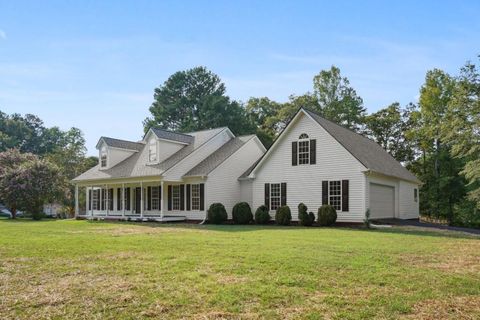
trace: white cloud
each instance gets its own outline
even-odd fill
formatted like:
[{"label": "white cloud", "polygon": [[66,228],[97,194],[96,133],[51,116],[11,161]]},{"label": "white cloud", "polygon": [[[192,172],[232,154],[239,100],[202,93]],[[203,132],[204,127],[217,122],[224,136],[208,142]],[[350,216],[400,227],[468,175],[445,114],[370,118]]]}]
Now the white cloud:
[{"label": "white cloud", "polygon": [[5,31],[1,29],[0,30],[0,39],[5,40],[7,39],[7,36]]}]

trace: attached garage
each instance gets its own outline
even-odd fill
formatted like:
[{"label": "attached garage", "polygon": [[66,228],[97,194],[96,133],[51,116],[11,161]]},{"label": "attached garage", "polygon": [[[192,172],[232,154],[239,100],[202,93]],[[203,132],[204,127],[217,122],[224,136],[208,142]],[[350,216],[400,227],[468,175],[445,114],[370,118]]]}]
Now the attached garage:
[{"label": "attached garage", "polygon": [[395,188],[391,186],[370,183],[370,207],[371,219],[395,218]]}]

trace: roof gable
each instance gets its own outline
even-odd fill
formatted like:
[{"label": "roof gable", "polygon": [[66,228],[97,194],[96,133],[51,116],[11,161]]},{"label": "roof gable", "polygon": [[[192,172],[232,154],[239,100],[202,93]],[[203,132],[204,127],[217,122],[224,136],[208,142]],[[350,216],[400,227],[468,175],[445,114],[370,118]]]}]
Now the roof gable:
[{"label": "roof gable", "polygon": [[136,151],[140,151],[143,147],[143,143],[124,140],[107,137],[102,136],[96,146],[98,149],[102,142],[106,145],[110,147],[118,148],[128,150]]},{"label": "roof gable", "polygon": [[385,175],[419,183],[419,179],[397,161],[377,143],[363,136],[326,119],[311,111],[301,108],[288,123],[269,149],[260,160],[243,174],[240,177],[240,179],[253,178],[252,174],[265,162],[284,134],[293,125],[295,125],[295,121],[299,116],[302,113],[319,125],[341,145],[346,150],[366,168],[369,170],[380,173]]},{"label": "roof gable", "polygon": [[193,142],[194,141],[194,137],[192,135],[170,131],[158,128],[154,128],[152,127],[149,131],[153,132],[157,137],[157,138],[171,141],[178,142],[184,144],[189,144]]}]

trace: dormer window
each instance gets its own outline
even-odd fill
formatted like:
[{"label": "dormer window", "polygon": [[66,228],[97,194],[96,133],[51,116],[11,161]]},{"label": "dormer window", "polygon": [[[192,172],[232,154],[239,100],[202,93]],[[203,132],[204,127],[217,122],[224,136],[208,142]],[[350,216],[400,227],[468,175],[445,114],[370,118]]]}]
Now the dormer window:
[{"label": "dormer window", "polygon": [[100,166],[103,168],[107,167],[107,150],[105,146],[104,145],[101,149],[100,154]]},{"label": "dormer window", "polygon": [[303,133],[299,136],[298,147],[298,162],[300,165],[305,164],[309,164],[310,162],[310,142],[309,137],[307,134]]},{"label": "dormer window", "polygon": [[155,139],[151,139],[149,143],[149,162],[155,162],[157,159],[157,144]]}]

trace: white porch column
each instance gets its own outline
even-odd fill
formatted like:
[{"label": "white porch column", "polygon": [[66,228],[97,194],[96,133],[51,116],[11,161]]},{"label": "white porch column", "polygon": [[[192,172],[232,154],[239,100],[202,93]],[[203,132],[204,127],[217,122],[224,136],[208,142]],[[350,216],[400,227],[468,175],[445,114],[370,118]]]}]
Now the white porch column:
[{"label": "white porch column", "polygon": [[160,183],[160,213],[161,219],[163,219],[164,211],[163,207],[164,205],[164,182],[163,179]]},{"label": "white porch column", "polygon": [[90,216],[93,217],[93,200],[94,196],[93,193],[95,192],[94,187],[95,186],[92,186],[90,187],[92,196],[90,211]]},{"label": "white porch column", "polygon": [[143,186],[143,182],[140,182],[141,194],[140,201],[141,199],[140,208],[140,215],[142,219],[143,217],[144,205],[144,201]]},{"label": "white porch column", "polygon": [[125,198],[125,185],[126,184],[122,183],[122,210],[123,208],[122,212],[122,216],[124,219],[125,215],[125,207],[126,203]]},{"label": "white porch column", "polygon": [[79,213],[79,191],[78,184],[75,184],[75,217],[78,217]]},{"label": "white porch column", "polygon": [[106,202],[105,206],[106,212],[106,216],[108,216],[109,210],[109,193],[108,186],[109,185],[105,184],[105,190]]}]

